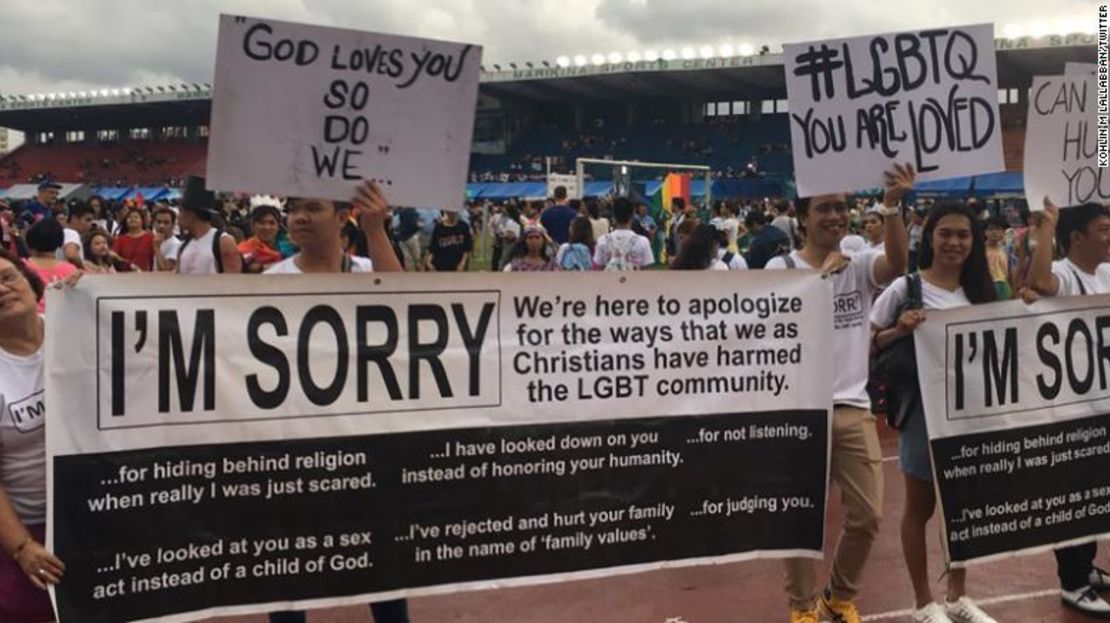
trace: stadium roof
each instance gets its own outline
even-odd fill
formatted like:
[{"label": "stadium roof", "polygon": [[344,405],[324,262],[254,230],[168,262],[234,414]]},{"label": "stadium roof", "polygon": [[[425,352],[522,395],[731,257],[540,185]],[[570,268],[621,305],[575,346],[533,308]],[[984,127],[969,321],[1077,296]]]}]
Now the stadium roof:
[{"label": "stadium roof", "polygon": [[[776,54],[759,55],[614,63],[595,65],[515,69],[482,73],[480,91],[485,97],[576,103],[584,100],[641,102],[652,99],[750,100],[786,98],[782,55]],[[206,83],[165,87],[31,96],[5,96],[0,103],[0,126],[27,132],[192,125],[206,125],[209,120],[211,89]],[[1028,88],[1034,75],[1061,74],[1066,62],[1095,62],[1096,36],[1089,34],[995,39],[995,45],[1000,88]]]}]

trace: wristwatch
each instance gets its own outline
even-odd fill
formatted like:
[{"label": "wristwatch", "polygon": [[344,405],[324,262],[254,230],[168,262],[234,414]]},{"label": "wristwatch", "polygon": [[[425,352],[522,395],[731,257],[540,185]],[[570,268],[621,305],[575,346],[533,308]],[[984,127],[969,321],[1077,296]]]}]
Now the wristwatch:
[{"label": "wristwatch", "polygon": [[893,216],[902,214],[902,206],[886,207],[885,206],[878,211],[885,216]]}]

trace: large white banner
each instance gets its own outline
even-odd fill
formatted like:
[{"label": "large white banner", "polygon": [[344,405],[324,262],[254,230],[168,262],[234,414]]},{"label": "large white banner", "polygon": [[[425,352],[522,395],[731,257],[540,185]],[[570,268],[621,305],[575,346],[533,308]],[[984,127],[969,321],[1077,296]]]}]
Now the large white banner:
[{"label": "large white banner", "polygon": [[915,332],[919,376],[948,552],[954,566],[1086,541],[1110,533],[1110,389],[1110,295],[1045,299],[1032,306],[1016,301],[928,313],[928,319]]},{"label": "large white banner", "polygon": [[477,46],[252,18],[222,15],[220,19],[207,165],[208,184],[211,189],[349,200],[359,180],[376,180],[394,205],[457,210],[462,208],[476,104],[481,48]]},{"label": "large white banner", "polygon": [[1032,210],[1041,210],[1046,197],[1060,207],[1074,206],[1091,201],[1102,203],[1110,201],[1110,178],[1098,164],[1097,87],[1095,76],[1076,71],[1068,76],[1034,76],[1029,98],[1024,151],[1024,183],[1027,201]]},{"label": "large white banner", "polygon": [[73,291],[51,293],[47,361],[50,545],[67,564],[66,580],[56,590],[60,621],[182,621],[217,615],[354,603],[400,596],[591,577],[658,568],[772,556],[820,556],[823,542],[832,382],[831,285],[810,270],[773,274],[755,271],[738,275],[663,273],[532,274],[237,276],[189,279],[152,276],[88,277]]},{"label": "large white banner", "polygon": [[919,182],[998,171],[1004,169],[997,92],[997,80],[992,25],[988,24],[792,44],[783,46],[794,164],[799,197],[882,187],[884,173],[895,163],[910,163],[917,169]]}]

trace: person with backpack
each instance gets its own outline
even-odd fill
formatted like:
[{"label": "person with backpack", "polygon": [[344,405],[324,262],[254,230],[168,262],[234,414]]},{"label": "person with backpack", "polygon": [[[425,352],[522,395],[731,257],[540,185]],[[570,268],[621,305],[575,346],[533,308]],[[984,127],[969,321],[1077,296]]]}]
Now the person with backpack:
[{"label": "person with backpack", "polygon": [[966,568],[949,568],[946,600],[943,606],[932,598],[927,560],[926,526],[935,511],[936,497],[926,424],[914,353],[913,332],[928,316],[929,310],[940,310],[996,301],[997,297],[988,266],[985,240],[974,213],[962,203],[942,203],[934,207],[924,224],[918,271],[895,281],[877,299],[871,309],[870,319],[874,333],[873,342],[880,355],[876,366],[886,375],[888,396],[893,404],[888,406],[888,421],[900,431],[899,458],[906,493],[901,522],[901,538],[904,557],[913,586],[916,602],[911,616],[913,623],[997,623],[966,595]]},{"label": "person with backpack", "polygon": [[206,189],[204,177],[190,176],[183,194],[178,226],[189,234],[179,249],[176,273],[181,274],[203,274],[238,273],[242,271],[242,261],[234,237],[214,225],[219,213],[215,194]]},{"label": "person with backpack", "polygon": [[568,241],[559,247],[555,260],[560,269],[566,271],[593,271],[592,261],[594,246],[594,232],[592,218],[580,216],[571,222]]},{"label": "person with backpack", "polygon": [[729,232],[725,229],[721,227],[717,227],[715,232],[717,247],[717,259],[729,270],[747,270],[748,267],[743,256],[729,248]]},{"label": "person with backpack", "polygon": [[752,269],[763,269],[772,258],[790,253],[791,246],[788,236],[778,229],[769,225],[764,213],[758,210],[752,210],[745,219],[745,226],[751,233],[751,239],[747,255],[745,259],[747,266]]},{"label": "person with backpack", "polygon": [[649,240],[631,230],[635,207],[631,199],[624,197],[619,197],[614,200],[612,210],[615,223],[614,230],[602,237],[598,241],[594,250],[593,263],[595,269],[618,271],[637,270],[651,265],[654,260]]},{"label": "person with backpack", "polygon": [[[913,187],[914,167],[896,165],[893,171],[886,173],[885,209],[889,212],[885,227],[885,253],[870,251],[846,259],[839,251],[841,239],[848,233],[849,206],[846,194],[827,194],[798,199],[798,215],[806,243],[801,250],[773,258],[765,264],[767,269],[816,268],[831,278],[834,292],[833,345],[839,361],[834,371],[830,476],[839,486],[845,511],[844,527],[832,558],[828,585],[819,598],[814,560],[797,557],[786,561],[786,585],[791,611],[790,623],[818,623],[819,609],[834,620],[846,623],[858,623],[861,619],[854,602],[864,567],[878,533],[882,512],[883,477],[879,439],[867,389],[871,335],[868,319],[873,294],[905,271],[907,258],[907,233],[899,208],[902,197]],[[764,226],[763,231],[778,229]]]},{"label": "person with backpack", "polygon": [[[1110,293],[1110,209],[1095,202],[1065,209],[1063,214],[1046,200],[1046,211],[1034,216],[1034,226],[1027,237],[1031,239],[1032,256],[1027,285],[1042,296],[1084,296]],[[1056,550],[1057,571],[1061,584],[1061,599],[1067,607],[1094,618],[1110,620],[1110,605],[1097,591],[1110,589],[1110,574],[1094,565],[1098,543],[1093,541]],[[1062,259],[1053,261],[1053,234],[1063,253]]]}]

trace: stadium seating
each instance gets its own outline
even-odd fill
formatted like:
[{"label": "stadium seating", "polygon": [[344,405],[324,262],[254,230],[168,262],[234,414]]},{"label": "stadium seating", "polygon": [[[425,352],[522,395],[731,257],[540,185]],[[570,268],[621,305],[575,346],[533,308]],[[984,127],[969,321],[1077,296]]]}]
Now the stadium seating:
[{"label": "stadium seating", "polygon": [[0,188],[7,188],[14,184],[36,181],[45,176],[62,181],[86,183],[95,186],[181,186],[181,180],[190,174],[204,174],[207,143],[188,141],[126,141],[117,143],[96,144],[25,145],[0,159]]},{"label": "stadium seating", "polygon": [[497,181],[489,178],[503,173],[510,175],[513,181],[542,178],[545,170],[544,157],[555,156],[561,163],[555,168],[566,171],[573,170],[575,158],[584,157],[623,159],[681,164],[706,164],[727,177],[738,176],[754,155],[758,170],[773,175],[788,175],[792,170],[788,121],[785,114],[764,115],[758,122],[746,117],[712,118],[699,125],[649,125],[613,128],[601,128],[578,132],[550,126],[535,127],[521,135],[504,155],[473,155],[471,161],[472,181]]}]

